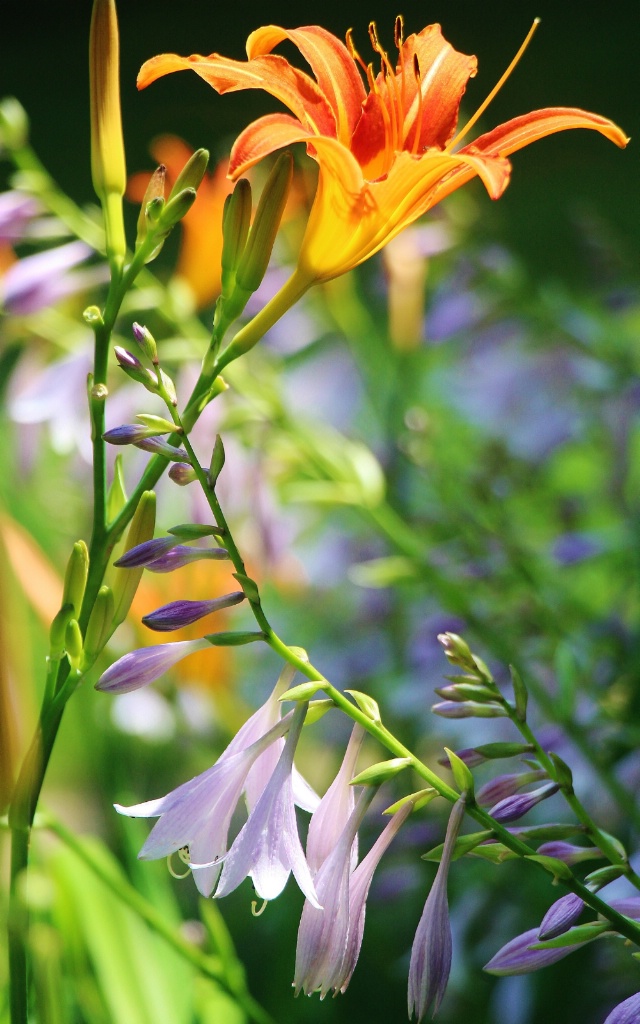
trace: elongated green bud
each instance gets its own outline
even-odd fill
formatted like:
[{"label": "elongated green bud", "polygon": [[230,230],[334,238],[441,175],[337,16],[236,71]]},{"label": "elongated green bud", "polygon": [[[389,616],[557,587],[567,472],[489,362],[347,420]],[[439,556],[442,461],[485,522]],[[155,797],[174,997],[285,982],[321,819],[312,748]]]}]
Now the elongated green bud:
[{"label": "elongated green bud", "polygon": [[17,98],[8,95],[0,103],[0,143],[9,150],[22,148],[26,144],[29,134],[29,123],[27,113]]},{"label": "elongated green bud", "polygon": [[169,202],[184,190],[189,189],[198,190],[206,172],[209,160],[209,153],[205,148],[200,148],[194,152],[184,165],[177,178],[169,194]]},{"label": "elongated green bud", "polygon": [[71,605],[76,618],[79,616],[87,580],[89,565],[89,559],[88,550],[85,542],[81,540],[74,544],[66,569],[62,601],[62,606]]},{"label": "elongated green bud", "polygon": [[225,463],[225,453],[223,443],[219,433],[216,438],[212,453],[210,465],[208,473],[208,479],[211,487],[215,488],[219,476]]},{"label": "elongated green bud", "polygon": [[127,501],[126,489],[124,479],[122,454],[117,454],[114,465],[114,476],[107,495],[107,522],[112,522],[125,506]]},{"label": "elongated green bud", "polygon": [[120,106],[119,63],[119,38],[115,0],[94,0],[90,32],[89,52],[91,129],[91,167],[94,189],[103,206],[107,239],[107,255],[123,262],[126,251],[126,244],[122,211],[122,199],[126,186],[126,170]]},{"label": "elongated green bud", "polygon": [[114,629],[114,613],[115,609],[113,592],[110,587],[105,585],[100,588],[90,616],[85,635],[83,667],[85,670],[92,665],[106,644]]},{"label": "elongated green bud", "polygon": [[221,261],[222,272],[221,277],[222,293],[223,299],[229,298],[235,284],[237,267],[244,251],[249,231],[251,217],[252,201],[251,185],[247,179],[241,178],[237,183],[233,191],[225,201],[223,217],[223,243]]},{"label": "elongated green bud", "polygon": [[293,175],[293,159],[290,153],[284,153],[278,157],[264,186],[243,254],[238,265],[236,276],[236,285],[249,294],[253,293],[259,286],[267,269],[276,236],[289,193]]},{"label": "elongated green bud", "polygon": [[59,660],[64,652],[65,648],[65,640],[67,625],[74,616],[74,609],[72,604],[64,604],[54,618],[51,624],[49,636],[50,644],[50,648],[49,655],[52,660]]},{"label": "elongated green bud", "polygon": [[167,232],[185,216],[195,201],[197,195],[195,188],[189,187],[184,189],[172,197],[165,205],[159,218],[158,225],[161,230]]},{"label": "elongated green bud", "polygon": [[404,757],[399,757],[374,764],[363,771],[350,780],[350,785],[378,785],[392,778],[411,764],[411,759]]},{"label": "elongated green bud", "polygon": [[[143,242],[147,235],[150,227],[156,222],[155,211],[159,207],[158,214],[164,206],[164,200],[166,169],[165,165],[159,165],[151,176],[142,201],[137,226],[136,249]],[[158,200],[163,200],[159,205]]]},{"label": "elongated green bud", "polygon": [[83,655],[83,643],[81,631],[77,620],[74,618],[68,622],[65,633],[65,648],[70,661],[73,668],[78,668]]},{"label": "elongated green bud", "polygon": [[[146,491],[142,495],[128,531],[125,547],[125,552],[152,538],[154,534],[156,513],[156,499],[154,491]],[[128,612],[136,592],[144,567],[135,567],[130,569],[118,569],[113,588],[114,611],[113,620],[114,628],[124,620]]]}]

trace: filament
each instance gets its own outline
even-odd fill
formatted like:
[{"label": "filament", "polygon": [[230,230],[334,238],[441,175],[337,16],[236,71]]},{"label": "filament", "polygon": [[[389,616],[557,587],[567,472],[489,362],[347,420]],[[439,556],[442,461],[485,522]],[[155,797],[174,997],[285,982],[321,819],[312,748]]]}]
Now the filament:
[{"label": "filament", "polygon": [[540,22],[540,18],[536,18],[533,23],[528,33],[516,54],[506,70],[485,100],[464,127],[446,147],[444,152],[450,152],[456,143],[460,142],[478,120],[511,74],[521,58],[529,44]]},{"label": "filament", "polygon": [[413,143],[410,151],[412,155],[416,155],[418,150],[423,116],[423,105],[422,84],[421,73],[418,58],[416,53],[413,54],[413,61],[414,73],[417,85],[418,107],[416,119],[416,128]]}]

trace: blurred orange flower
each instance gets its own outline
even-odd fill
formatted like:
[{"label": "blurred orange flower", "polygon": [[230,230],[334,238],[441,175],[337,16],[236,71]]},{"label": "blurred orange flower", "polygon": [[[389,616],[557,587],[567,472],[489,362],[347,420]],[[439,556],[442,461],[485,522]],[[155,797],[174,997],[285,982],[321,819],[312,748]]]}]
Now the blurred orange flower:
[{"label": "blurred orange flower", "polygon": [[[293,114],[277,113],[258,118],[241,133],[232,148],[229,172],[234,179],[267,155],[284,146],[303,141],[319,168],[319,183],[299,258],[294,293],[298,294],[315,281],[329,280],[360,264],[448,194],[478,175],[492,198],[497,199],[508,185],[511,167],[507,156],[532,142],[566,128],[594,128],[622,148],[628,141],[624,133],[607,118],[575,108],[552,107],[521,115],[453,152],[517,62],[532,32],[492,94],[462,131],[456,132],[459,106],[469,78],[476,76],[477,58],[459,53],[444,39],[438,24],[404,38],[400,17],[394,33],[398,56],[395,68],[378,40],[373,22],[368,32],[381,69],[378,74],[360,58],[348,33],[346,45],[319,25],[288,30],[271,24],[255,31],[248,37],[246,63],[217,55],[184,57],[162,53],[143,64],[138,79],[139,89],[172,72],[191,68],[220,93],[253,88],[263,89],[281,101]],[[295,45],[311,67],[315,79],[271,51],[286,39]],[[365,70],[367,89],[360,71]]]},{"label": "blurred orange flower", "polygon": [[[220,267],[222,247],[222,217],[225,198],[232,191],[233,185],[227,175],[228,166],[227,161],[221,161],[212,173],[206,173],[198,190],[196,200],[182,220],[182,238],[176,274],[187,282],[193,293],[197,308],[204,308],[210,305],[220,292]],[[166,182],[169,190],[193,151],[185,142],[175,136],[165,135],[155,140],[151,147],[151,154],[158,164],[166,166]],[[127,198],[137,202],[142,202],[151,173],[142,172],[132,176],[128,181]]]}]

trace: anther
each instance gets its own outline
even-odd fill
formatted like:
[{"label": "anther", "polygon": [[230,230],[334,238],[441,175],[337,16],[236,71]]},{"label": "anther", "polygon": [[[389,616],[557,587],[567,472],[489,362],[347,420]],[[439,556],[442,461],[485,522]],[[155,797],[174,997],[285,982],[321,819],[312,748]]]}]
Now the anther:
[{"label": "anther", "polygon": [[397,49],[400,50],[404,42],[404,23],[402,15],[398,15],[395,20],[394,29],[394,42]]}]

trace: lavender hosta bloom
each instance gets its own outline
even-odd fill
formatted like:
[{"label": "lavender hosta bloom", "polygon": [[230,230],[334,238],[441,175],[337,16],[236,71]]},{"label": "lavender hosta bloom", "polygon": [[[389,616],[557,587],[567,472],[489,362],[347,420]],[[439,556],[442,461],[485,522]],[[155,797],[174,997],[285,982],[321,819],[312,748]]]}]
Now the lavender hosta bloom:
[{"label": "lavender hosta bloom", "polygon": [[464,794],[454,805],[450,815],[441,859],[434,882],[428,895],[412,946],[408,988],[408,1003],[409,1017],[416,1016],[420,1021],[429,1009],[436,1014],[445,992],[450,972],[452,953],[452,942],[448,908],[447,885],[448,874],[454,848],[465,811]]},{"label": "lavender hosta bloom", "polygon": [[585,942],[555,948],[531,949],[531,945],[539,941],[538,928],[536,927],[516,936],[503,946],[485,966],[484,971],[499,976],[516,975],[534,972],[555,963],[587,943]]},{"label": "lavender hosta bloom", "polygon": [[517,794],[502,800],[489,810],[490,816],[500,823],[506,823],[517,819],[523,816],[536,805],[558,791],[559,787],[556,783],[551,783],[525,794]]},{"label": "lavender hosta bloom", "polygon": [[143,624],[154,631],[167,632],[180,629],[196,621],[213,612],[241,603],[245,598],[244,592],[237,591],[216,599],[198,601],[182,600],[169,603],[155,610],[142,618]]},{"label": "lavender hosta bloom", "polygon": [[226,856],[216,895],[221,897],[233,891],[247,876],[251,877],[257,895],[263,900],[272,900],[280,894],[292,872],[302,892],[314,906],[320,906],[311,874],[299,839],[295,810],[292,774],[294,753],[307,710],[306,704],[299,704],[294,711],[290,728],[279,760],[257,803]]},{"label": "lavender hosta bloom", "polygon": [[356,965],[361,947],[365,921],[366,901],[374,872],[382,856],[412,810],[412,802],[405,803],[391,819],[365,858],[354,870],[353,865],[353,853],[359,824],[374,794],[371,790],[365,789],[344,825],[340,834],[316,874],[314,880],[322,909],[315,908],[309,901],[305,901],[298,933],[294,981],[296,995],[302,990],[307,996],[318,990],[322,999],[330,990],[336,994],[346,990]]},{"label": "lavender hosta bloom", "polygon": [[549,778],[547,772],[541,769],[526,772],[507,774],[497,776],[480,787],[476,793],[476,802],[481,806],[490,806],[513,795],[526,785]]},{"label": "lavender hosta bloom", "polygon": [[24,238],[29,224],[37,214],[41,212],[41,205],[32,197],[15,189],[0,193],[0,242],[15,242]]},{"label": "lavender hosta bloom", "polygon": [[93,250],[83,242],[76,241],[23,258],[19,260],[7,270],[0,283],[0,302],[7,312],[17,315],[27,315],[52,305],[68,295],[76,293],[107,278],[106,267],[97,267],[87,274],[79,275],[68,272],[93,255]]},{"label": "lavender hosta bloom", "polygon": [[579,918],[585,906],[583,900],[575,894],[570,892],[554,902],[545,915],[540,925],[537,938],[541,941],[551,939],[567,931]]},{"label": "lavender hosta bloom", "polygon": [[226,853],[228,834],[231,818],[239,800],[249,772],[259,757],[269,745],[281,737],[290,725],[290,716],[277,723],[274,727],[252,743],[231,752],[228,747],[212,767],[161,798],[128,807],[115,804],[117,812],[132,817],[159,817],[139,854],[139,859],[156,859],[165,857],[187,847],[190,866],[198,889],[205,897],[211,895],[219,876],[223,859]]},{"label": "lavender hosta bloom", "polygon": [[[356,723],[352,731],[341,766],[331,785],[322,798],[310,821],[307,839],[306,854],[311,871],[316,874],[335,846],[354,809],[355,802],[354,789],[349,783],[355,774],[355,766],[364,735],[364,729]],[[352,869],[357,865],[357,831],[354,836],[351,853]]]},{"label": "lavender hosta bloom", "polygon": [[640,1024],[640,993],[636,993],[614,1007],[610,1014],[607,1017],[603,1024]]},{"label": "lavender hosta bloom", "polygon": [[127,654],[120,658],[102,674],[95,685],[96,690],[109,693],[126,693],[143,687],[154,681],[170,669],[178,662],[193,652],[207,648],[210,642],[203,638],[141,648]]}]

